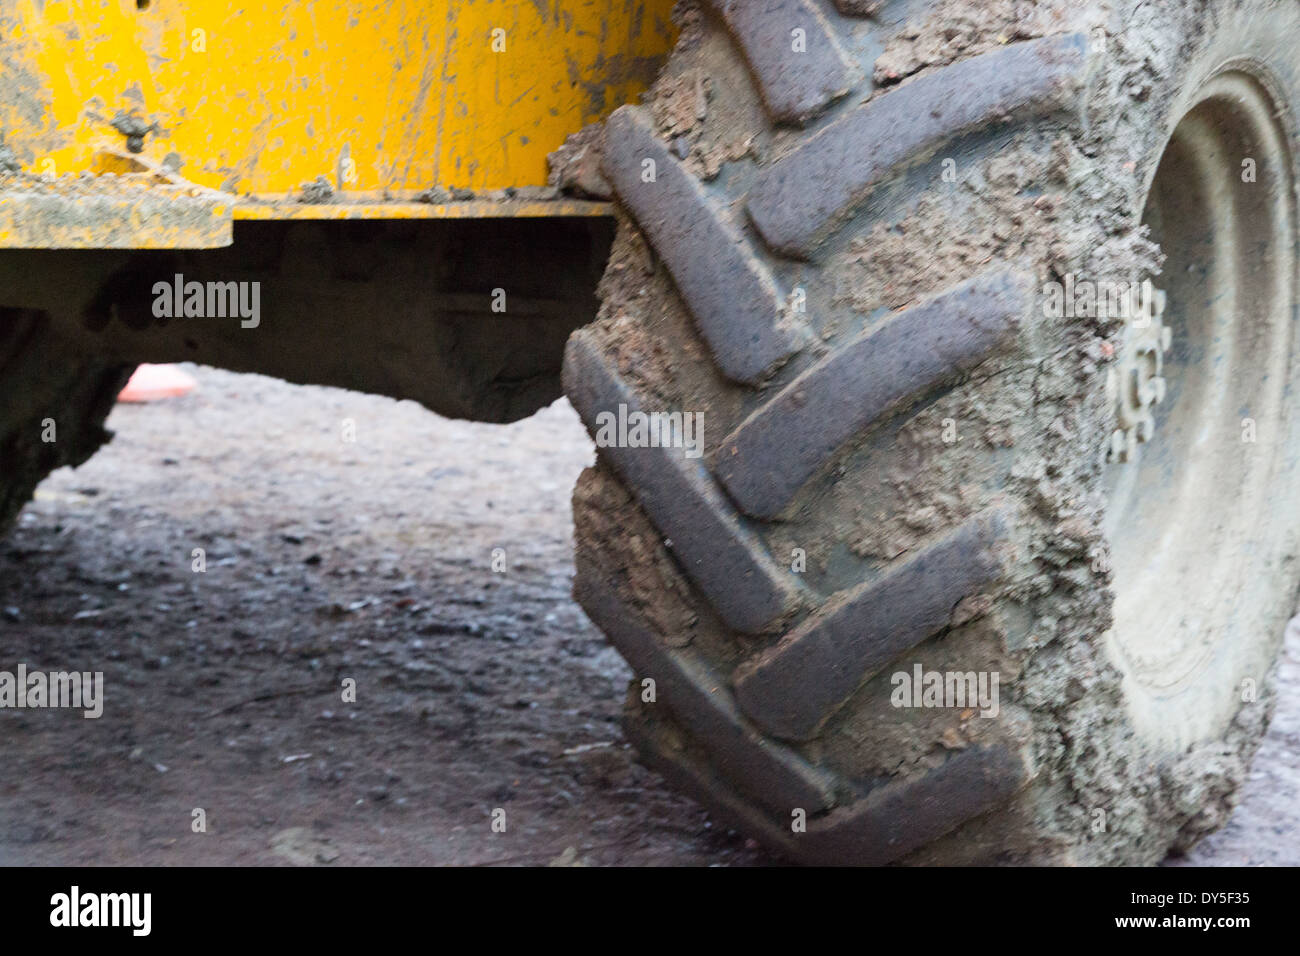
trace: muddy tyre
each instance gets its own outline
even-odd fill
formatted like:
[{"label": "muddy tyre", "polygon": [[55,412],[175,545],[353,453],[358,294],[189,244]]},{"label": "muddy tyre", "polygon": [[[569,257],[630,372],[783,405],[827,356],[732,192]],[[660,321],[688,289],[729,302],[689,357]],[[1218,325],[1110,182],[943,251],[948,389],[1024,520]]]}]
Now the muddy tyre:
[{"label": "muddy tyre", "polygon": [[[1225,821],[1272,706],[1270,675],[1296,595],[1298,534],[1293,153],[1300,9],[1284,2],[1037,4],[964,0],[886,3],[716,0],[680,7],[681,43],[644,104],[619,110],[607,124],[602,165],[625,215],[602,286],[601,317],[569,340],[564,385],[600,449],[575,491],[577,599],[634,668],[625,728],[645,761],[735,825],[796,860],[839,863],[936,862],[1153,863]],[[703,423],[696,449],[684,424]]]},{"label": "muddy tyre", "polygon": [[0,418],[0,531],[4,530],[31,497],[38,483],[55,468],[84,463],[111,435],[102,425],[133,368],[104,362],[66,345],[52,330],[48,314],[38,310],[0,307],[0,395],[4,395]]}]

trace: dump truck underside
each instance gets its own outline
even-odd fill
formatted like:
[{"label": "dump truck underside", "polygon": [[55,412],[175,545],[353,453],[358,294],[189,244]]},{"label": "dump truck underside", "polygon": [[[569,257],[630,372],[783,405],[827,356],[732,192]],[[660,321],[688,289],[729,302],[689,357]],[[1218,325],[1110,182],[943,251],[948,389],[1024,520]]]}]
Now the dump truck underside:
[{"label": "dump truck underside", "polygon": [[[368,3],[276,4],[232,12],[226,3],[75,2],[55,5],[6,0],[0,11],[0,308],[45,324],[63,352],[85,352],[110,365],[185,360],[412,399],[442,414],[498,422],[519,419],[558,397],[562,347],[568,332],[595,317],[595,291],[614,231],[609,203],[564,194],[552,183],[547,158],[570,136],[647,87],[672,43],[671,3],[584,3],[565,7],[508,3],[399,5]],[[162,281],[258,291],[257,322],[205,308],[158,309],[154,286]]]},{"label": "dump truck underside", "polygon": [[[251,222],[236,224],[234,245],[212,250],[98,251],[11,250],[0,253],[0,287],[6,289],[4,308],[39,314],[66,346],[117,363],[191,361],[305,383],[334,385],[416,401],[443,415],[500,423],[522,418],[559,397],[562,351],[569,332],[595,317],[597,285],[613,233],[612,221],[601,216],[548,219]],[[257,293],[255,317],[224,306],[206,315],[210,289],[232,283]],[[175,287],[179,277],[182,293],[197,283],[203,290],[202,315],[188,315],[159,303],[157,284]]]}]

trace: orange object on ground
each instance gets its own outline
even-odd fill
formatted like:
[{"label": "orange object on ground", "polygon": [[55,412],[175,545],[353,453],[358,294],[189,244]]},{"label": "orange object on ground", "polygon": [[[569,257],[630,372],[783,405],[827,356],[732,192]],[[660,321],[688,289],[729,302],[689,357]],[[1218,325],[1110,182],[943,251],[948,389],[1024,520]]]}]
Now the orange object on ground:
[{"label": "orange object on ground", "polygon": [[192,376],[173,365],[140,364],[118,396],[117,402],[140,403],[155,401],[165,398],[181,396],[189,393],[197,386],[197,382]]}]

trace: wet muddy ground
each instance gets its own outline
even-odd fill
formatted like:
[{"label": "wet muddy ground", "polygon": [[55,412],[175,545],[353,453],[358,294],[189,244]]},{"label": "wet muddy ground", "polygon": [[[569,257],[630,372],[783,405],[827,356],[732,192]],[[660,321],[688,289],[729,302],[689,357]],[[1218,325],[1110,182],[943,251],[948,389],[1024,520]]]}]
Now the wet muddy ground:
[{"label": "wet muddy ground", "polygon": [[[443,420],[410,403],[201,368],[198,391],[180,400],[117,408],[109,422],[118,437],[83,468],[51,475],[0,547],[0,668],[103,671],[105,711],[97,721],[66,710],[0,710],[5,772],[0,781],[0,863],[157,864],[760,864],[778,862],[635,764],[617,721],[629,671],[572,601],[570,490],[594,449],[564,401],[512,427]],[[1300,864],[1300,634],[1293,628],[1283,669],[1283,702],[1236,816],[1184,863]],[[347,680],[355,681],[355,702],[342,699]]]}]

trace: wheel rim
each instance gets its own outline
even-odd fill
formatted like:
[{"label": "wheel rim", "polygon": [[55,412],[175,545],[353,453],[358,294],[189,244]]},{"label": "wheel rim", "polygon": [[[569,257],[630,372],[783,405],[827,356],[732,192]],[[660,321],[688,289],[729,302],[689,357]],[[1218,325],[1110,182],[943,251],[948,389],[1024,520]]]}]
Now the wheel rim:
[{"label": "wheel rim", "polygon": [[[1117,426],[1130,425],[1125,442],[1114,438],[1105,476],[1115,600],[1109,647],[1125,678],[1127,703],[1143,735],[1175,748],[1220,734],[1243,698],[1235,685],[1262,672],[1279,590],[1260,569],[1270,561],[1270,541],[1281,530],[1268,527],[1269,480],[1282,454],[1284,402],[1294,296],[1294,220],[1292,158],[1274,101],[1261,81],[1243,70],[1230,70],[1209,79],[1176,125],[1151,182],[1143,218],[1167,257],[1161,276],[1166,351],[1151,352],[1152,333],[1127,329],[1120,338],[1119,387],[1129,402],[1116,401]],[[1133,416],[1149,414],[1149,422],[1132,431]]]}]

